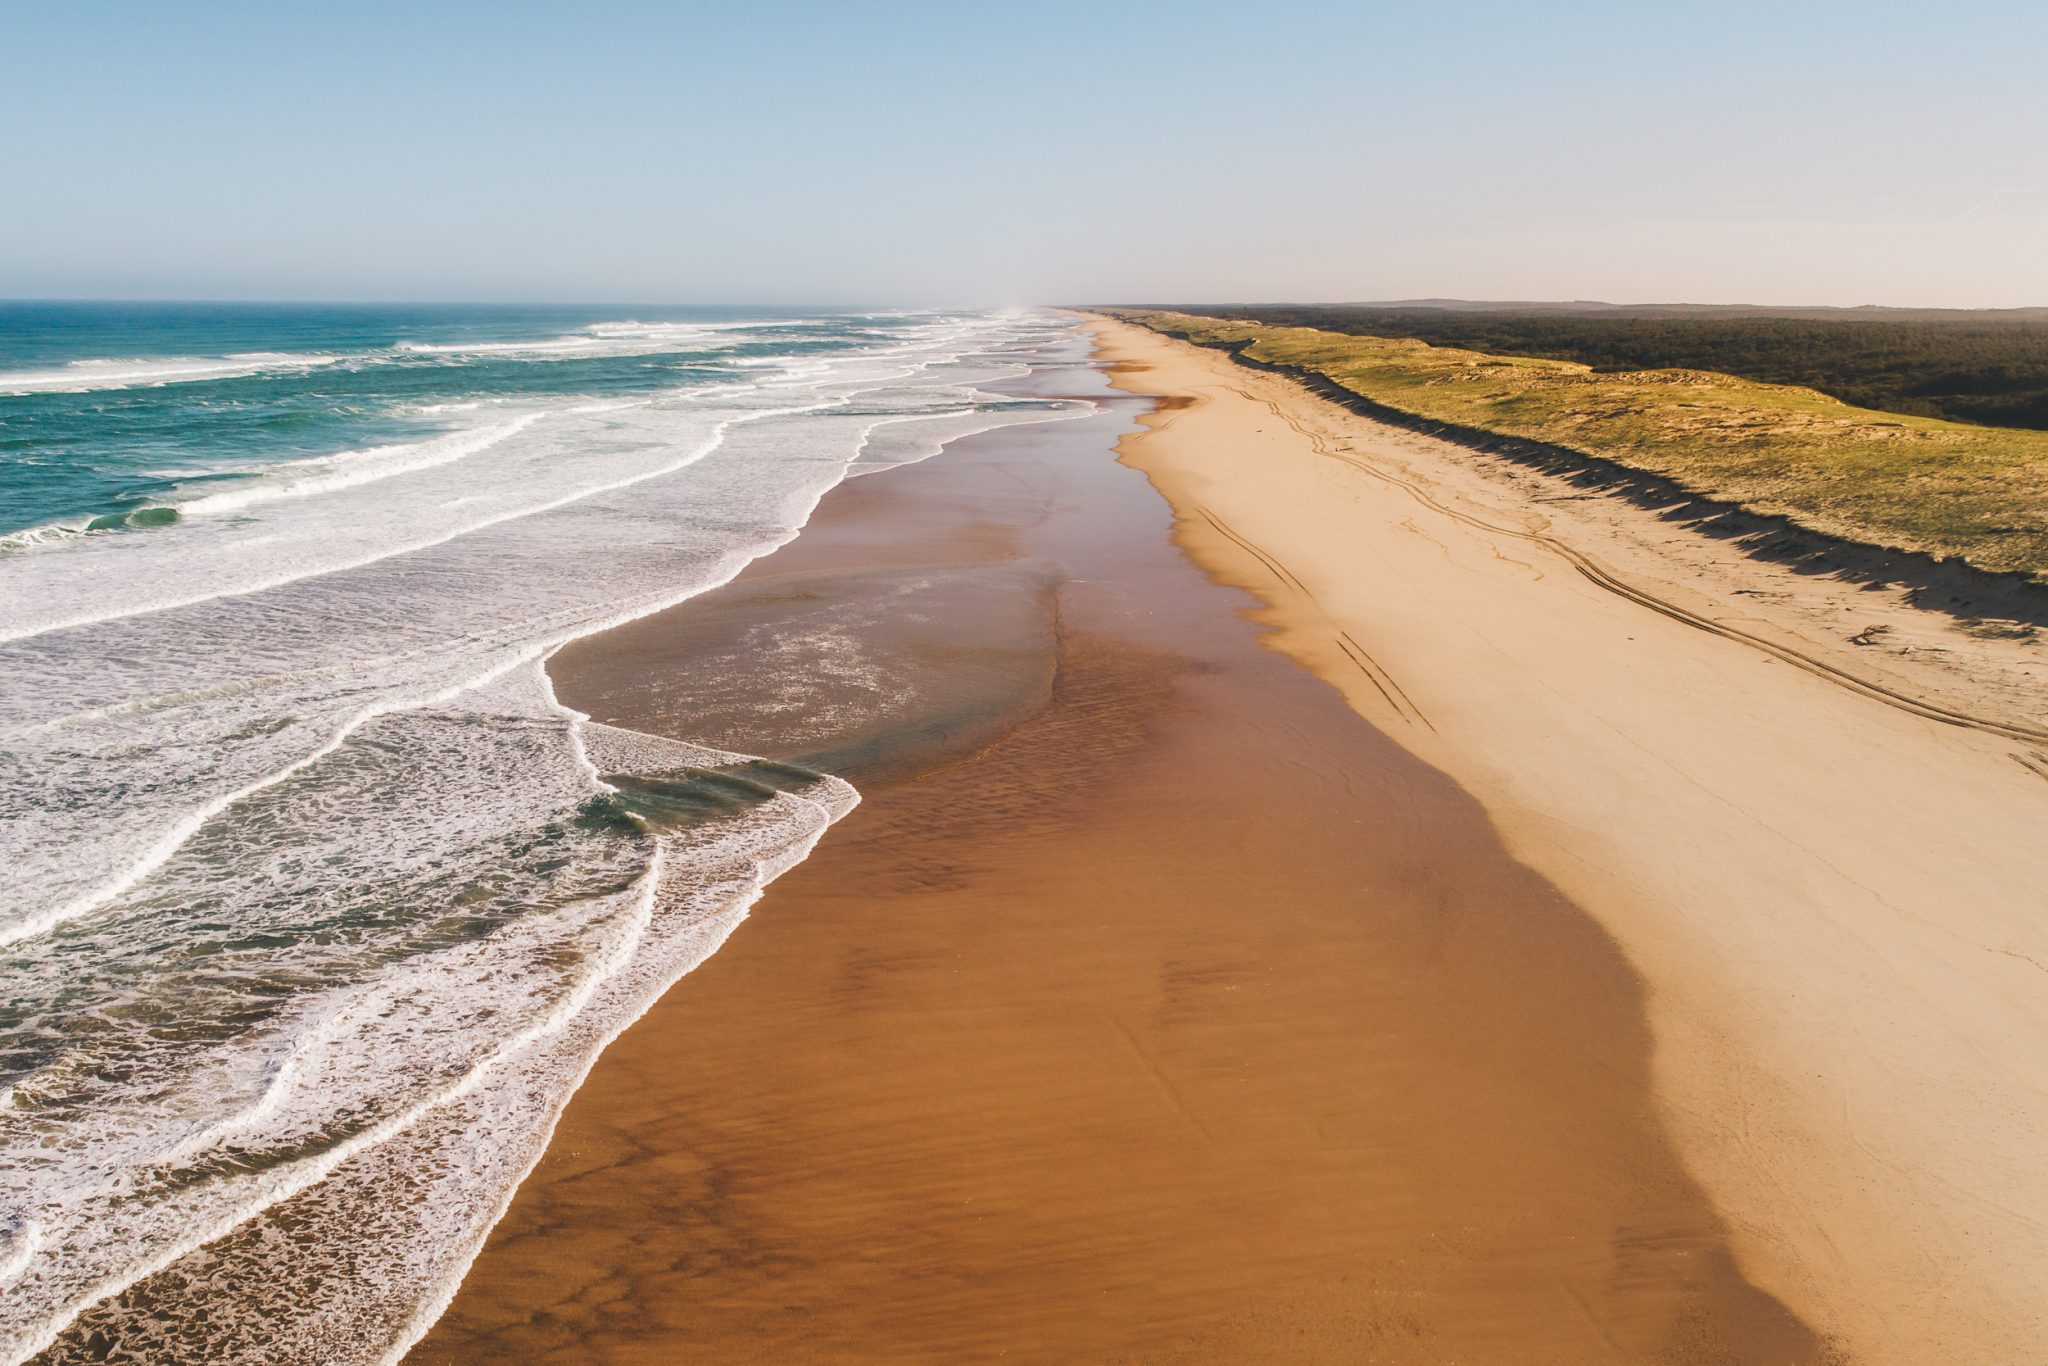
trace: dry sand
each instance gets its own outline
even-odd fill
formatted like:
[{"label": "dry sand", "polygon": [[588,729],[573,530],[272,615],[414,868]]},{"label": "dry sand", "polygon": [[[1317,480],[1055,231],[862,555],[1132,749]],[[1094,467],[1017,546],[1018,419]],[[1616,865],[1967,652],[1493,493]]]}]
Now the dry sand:
[{"label": "dry sand", "polygon": [[[833,493],[804,537],[720,592],[566,652],[552,664],[562,698],[605,719],[838,767],[861,785],[865,801],[807,862],[773,886],[748,925],[606,1053],[418,1362],[961,1361],[1814,1362],[1827,1351],[1803,1323],[1738,1272],[1721,1221],[1673,1149],[1652,1096],[1643,986],[1599,925],[1509,853],[1472,797],[1348,709],[1338,693],[1258,641],[1244,593],[1210,582],[1170,544],[1168,509],[1108,448],[1142,403],[1120,399],[1101,418],[975,437],[927,464],[862,478]],[[1423,679],[1402,680],[1440,728],[1462,719]],[[1053,380],[1102,393],[1093,371]]]},{"label": "dry sand", "polygon": [[[1340,687],[1353,707],[1476,796],[1516,857],[1544,875],[1610,932],[1646,983],[1656,1107],[1688,1168],[1729,1221],[1739,1266],[1860,1362],[2048,1362],[2048,746],[1930,720],[1815,673],[1808,660],[2010,725],[2042,730],[2048,689],[2040,645],[1755,561],[1635,509],[1355,415],[1224,356],[1116,323],[1095,324],[1126,388],[1165,399],[1126,452],[1180,512],[1179,539],[1213,574],[1257,592],[1275,645]],[[1873,620],[1895,627],[1875,651],[1849,640]]]}]

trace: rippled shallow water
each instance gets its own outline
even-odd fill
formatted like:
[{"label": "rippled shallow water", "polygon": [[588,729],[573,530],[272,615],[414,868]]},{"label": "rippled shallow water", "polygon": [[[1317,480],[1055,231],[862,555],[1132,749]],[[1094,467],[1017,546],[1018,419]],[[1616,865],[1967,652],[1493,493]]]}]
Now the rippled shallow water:
[{"label": "rippled shallow water", "polygon": [[1019,400],[990,388],[1077,344],[1058,319],[1025,313],[786,316],[489,310],[135,309],[10,305],[0,311],[0,854],[8,871],[0,941],[0,1358],[369,1362],[398,1353],[438,1312],[600,1047],[726,936],[767,880],[798,859],[857,796],[833,777],[598,725],[556,704],[543,664],[562,643],[702,593],[797,532],[822,494],[848,474],[920,458],[968,432],[1087,413],[1086,402]]}]

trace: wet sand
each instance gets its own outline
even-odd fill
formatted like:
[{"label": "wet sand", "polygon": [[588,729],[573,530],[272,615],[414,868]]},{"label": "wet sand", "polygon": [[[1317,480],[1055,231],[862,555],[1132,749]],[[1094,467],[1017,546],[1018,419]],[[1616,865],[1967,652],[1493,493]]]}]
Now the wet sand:
[{"label": "wet sand", "polygon": [[[413,1361],[963,1361],[1807,1362],[1825,1356],[1809,1330],[1737,1271],[1719,1219],[1678,1161],[1652,1103],[1643,991],[1611,939],[1552,886],[1510,857],[1473,798],[1361,720],[1336,691],[1260,643],[1247,596],[1204,578],[1173,545],[1167,505],[1108,449],[1144,405],[1117,398],[1099,418],[971,437],[928,463],[862,477],[833,493],[803,537],[720,592],[566,651],[552,666],[562,700],[604,720],[824,766],[852,777],[865,799],[806,862],[772,886],[745,926],[605,1054],[445,1316]],[[1040,382],[1105,398],[1096,372],[1074,368]]]}]

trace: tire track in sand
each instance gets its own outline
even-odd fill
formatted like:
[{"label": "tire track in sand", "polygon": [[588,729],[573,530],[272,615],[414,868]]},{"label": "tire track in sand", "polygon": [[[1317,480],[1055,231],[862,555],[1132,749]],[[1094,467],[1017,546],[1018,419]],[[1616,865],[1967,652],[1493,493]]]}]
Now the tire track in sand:
[{"label": "tire track in sand", "polygon": [[[1600,588],[1675,621],[1752,648],[1842,688],[1922,718],[2025,743],[2048,744],[2048,730],[2010,723],[1947,707],[1857,675],[1807,653],[1730,624],[1694,612],[1624,580],[1566,542],[1549,534],[1503,525],[1448,506],[1419,485],[1353,453],[1337,449],[1322,434],[1305,425],[1280,404],[1238,386],[1229,386],[1232,393],[1262,406],[1307,441],[1317,454],[1340,462],[1398,488],[1429,509],[1474,529],[1523,541],[1551,551]],[[1304,390],[1306,396],[1319,402],[1327,401]]]}]

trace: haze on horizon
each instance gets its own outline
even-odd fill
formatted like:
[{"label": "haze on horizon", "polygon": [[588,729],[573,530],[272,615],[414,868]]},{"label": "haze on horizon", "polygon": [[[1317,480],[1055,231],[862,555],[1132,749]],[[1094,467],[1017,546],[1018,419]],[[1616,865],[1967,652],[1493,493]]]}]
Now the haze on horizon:
[{"label": "haze on horizon", "polygon": [[920,303],[1443,297],[1973,307],[2048,305],[2048,105],[2034,69],[2048,45],[2048,9],[2014,3],[1569,5],[1340,3],[1044,5],[603,3],[587,6],[365,3],[342,9],[237,3],[31,5],[0,0],[0,115],[10,132],[0,242],[0,297],[421,299],[534,301]]}]

